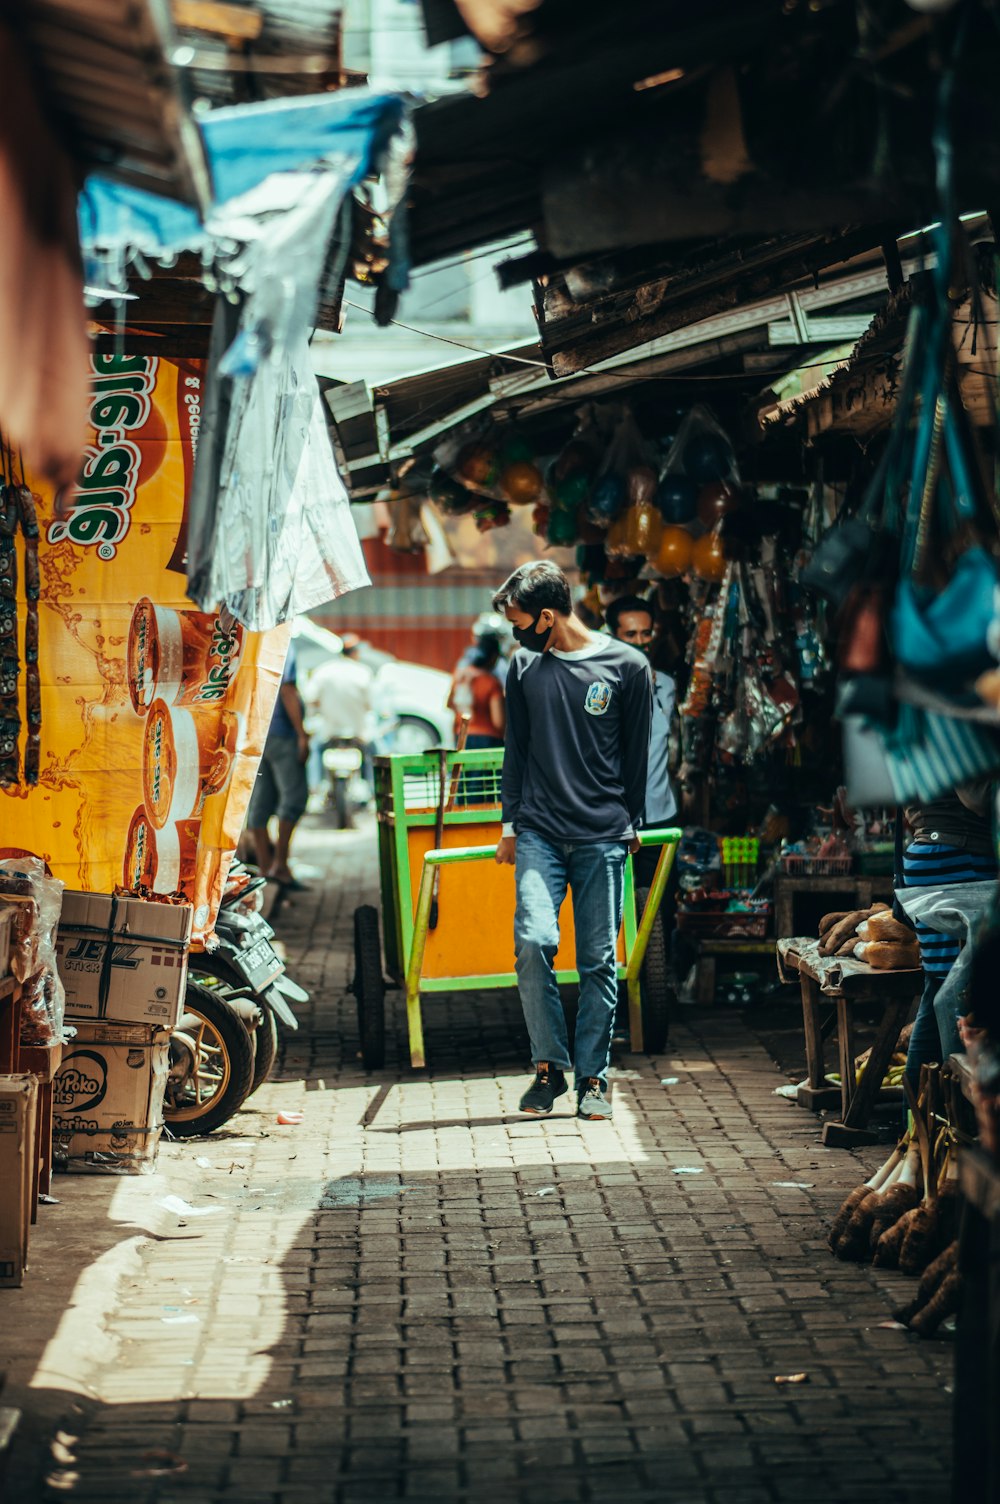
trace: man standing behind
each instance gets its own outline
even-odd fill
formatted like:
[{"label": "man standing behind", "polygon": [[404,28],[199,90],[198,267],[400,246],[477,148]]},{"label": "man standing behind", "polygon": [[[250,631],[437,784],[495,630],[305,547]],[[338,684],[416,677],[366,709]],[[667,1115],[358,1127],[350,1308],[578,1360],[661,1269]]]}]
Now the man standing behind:
[{"label": "man standing behind", "polygon": [[[677,816],[677,804],[669,775],[669,738],[676,697],[676,687],[673,678],[663,672],[653,672],[653,699],[644,822],[648,829],[668,826]],[[650,604],[637,596],[626,596],[611,602],[605,614],[608,628],[615,638],[636,648],[648,658],[654,635],[654,617]],[[651,847],[641,850],[634,863],[637,885],[650,887],[661,848]]]},{"label": "man standing behind", "polygon": [[520,1101],[521,1111],[546,1115],[568,1088],[564,1072],[571,1067],[565,1018],[552,963],[559,943],[558,915],[568,887],[572,891],[580,990],[575,1043],[575,1079],[578,1115],[592,1120],[612,1117],[606,1079],[617,1000],[616,947],[622,912],[625,863],[628,851],[638,849],[637,831],[645,797],[651,711],[651,680],[648,666],[633,648],[590,631],[573,615],[569,583],[558,566],[544,560],[520,566],[497,592],[492,604],[510,620],[520,649],[512,658],[507,684],[507,730],[502,781],[503,831],[495,859],[516,869],[515,953],[519,992],[531,1042],[535,1079]]}]

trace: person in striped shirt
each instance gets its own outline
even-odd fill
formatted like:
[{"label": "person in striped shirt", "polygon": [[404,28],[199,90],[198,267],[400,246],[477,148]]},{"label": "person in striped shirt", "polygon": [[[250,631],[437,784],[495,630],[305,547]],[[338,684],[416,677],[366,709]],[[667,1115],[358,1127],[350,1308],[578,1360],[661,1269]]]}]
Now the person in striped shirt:
[{"label": "person in striped shirt", "polygon": [[[990,810],[993,784],[987,779],[963,785],[929,803],[908,805],[904,812],[911,839],[903,854],[903,877],[907,887],[932,887],[996,879],[998,867]],[[909,1043],[905,1071],[916,1091],[921,1064],[941,1061],[943,1050],[934,1004],[939,991],[959,954],[960,940],[917,921],[915,925],[925,977],[924,987]]]}]

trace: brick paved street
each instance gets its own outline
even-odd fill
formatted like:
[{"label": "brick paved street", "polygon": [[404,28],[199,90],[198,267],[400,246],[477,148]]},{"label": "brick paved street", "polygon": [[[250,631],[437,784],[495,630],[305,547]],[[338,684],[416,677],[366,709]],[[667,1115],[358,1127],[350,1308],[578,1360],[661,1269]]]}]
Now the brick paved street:
[{"label": "brick paved street", "polygon": [[[156,1177],[115,1183],[59,1177],[60,1207],[44,1208],[25,1291],[4,1292],[0,1366],[27,1416],[10,1498],[266,1504],[495,1500],[502,1504],[658,1501],[748,1503],[945,1500],[949,1447],[951,1346],[882,1327],[911,1281],[834,1260],[825,1246],[826,1222],[842,1196],[882,1156],[821,1149],[814,1118],[772,1093],[784,1080],[737,1012],[688,1010],[662,1058],[622,1055],[615,1066],[613,1125],[575,1122],[565,1098],[546,1122],[517,1116],[528,1056],[516,997],[458,995],[426,1007],[431,1072],[410,1074],[398,1000],[388,1070],[370,1079],[357,1062],[353,1001],[346,993],[352,908],[376,887],[371,832],[336,836],[314,823],[299,838],[299,862],[326,870],[281,918],[293,975],[314,991],[280,1073],[221,1134],[165,1148]],[[300,1127],[277,1126],[280,1108],[303,1110]],[[171,1192],[195,1209],[187,1214],[161,1206]],[[806,1383],[779,1387],[774,1376],[801,1372]]]}]

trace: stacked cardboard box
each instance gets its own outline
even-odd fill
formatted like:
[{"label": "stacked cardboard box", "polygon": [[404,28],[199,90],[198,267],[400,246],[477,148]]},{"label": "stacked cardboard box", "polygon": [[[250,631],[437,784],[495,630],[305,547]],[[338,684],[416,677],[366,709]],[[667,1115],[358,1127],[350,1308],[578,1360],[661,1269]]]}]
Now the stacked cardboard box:
[{"label": "stacked cardboard box", "polygon": [[32,1210],[34,1181],[37,1081],[32,1074],[0,1075],[0,1286],[21,1286],[27,1265],[28,1241]]},{"label": "stacked cardboard box", "polygon": [[169,1035],[182,1013],[192,916],[191,907],[67,891],[57,943],[59,970],[66,992],[66,1022],[77,1031],[67,1045],[54,1084],[54,1145],[56,1156],[72,1170],[137,1173],[152,1169],[163,1127],[163,1100],[169,1065]]}]

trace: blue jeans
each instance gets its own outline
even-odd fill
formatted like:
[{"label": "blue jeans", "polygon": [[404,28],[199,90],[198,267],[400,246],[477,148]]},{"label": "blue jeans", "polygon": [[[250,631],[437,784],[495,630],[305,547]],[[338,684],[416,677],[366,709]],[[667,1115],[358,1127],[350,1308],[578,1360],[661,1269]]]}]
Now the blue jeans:
[{"label": "blue jeans", "polygon": [[923,990],[911,1034],[906,1057],[905,1074],[916,1092],[919,1084],[920,1068],[923,1064],[942,1062],[942,1050],[941,1037],[935,1009],[935,999],[946,978],[941,974],[925,972]]},{"label": "blue jeans", "polygon": [[[622,917],[626,847],[624,842],[557,844],[529,829],[517,835],[516,856],[515,953],[519,992],[535,1065],[541,1061],[567,1071],[573,1063],[577,1082],[593,1077],[606,1079],[617,1000],[616,941]],[[559,945],[559,912],[569,886],[572,893],[580,987],[575,1042],[575,1063],[570,1061],[565,1017],[552,962]]]}]

